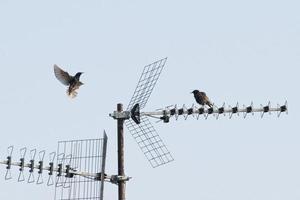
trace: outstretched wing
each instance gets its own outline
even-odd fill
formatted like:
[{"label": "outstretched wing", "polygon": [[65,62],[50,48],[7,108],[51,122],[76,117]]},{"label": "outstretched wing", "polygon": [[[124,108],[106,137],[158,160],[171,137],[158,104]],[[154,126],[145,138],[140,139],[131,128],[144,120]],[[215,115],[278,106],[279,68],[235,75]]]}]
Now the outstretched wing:
[{"label": "outstretched wing", "polygon": [[70,81],[72,77],[68,74],[69,73],[65,71],[60,68],[55,64],[54,67],[54,73],[57,79],[63,84],[67,86],[68,86]]}]

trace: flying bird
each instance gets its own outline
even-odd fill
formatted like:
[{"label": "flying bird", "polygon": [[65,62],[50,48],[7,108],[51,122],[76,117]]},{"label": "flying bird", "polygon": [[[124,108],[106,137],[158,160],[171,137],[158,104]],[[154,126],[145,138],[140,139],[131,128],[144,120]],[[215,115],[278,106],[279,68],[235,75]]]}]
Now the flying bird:
[{"label": "flying bird", "polygon": [[206,95],[206,93],[204,92],[200,92],[199,90],[195,90],[192,92],[190,92],[194,94],[194,99],[195,97],[196,102],[203,106],[206,105],[207,105],[211,108],[213,105],[209,99]]},{"label": "flying bird", "polygon": [[73,76],[69,75],[69,73],[63,70],[56,65],[54,65],[54,73],[57,79],[63,84],[67,86],[68,86],[67,93],[68,96],[72,98],[74,98],[78,95],[77,94],[76,90],[79,89],[80,86],[84,84],[79,80],[81,75],[84,73],[82,72],[77,72],[75,76]]}]

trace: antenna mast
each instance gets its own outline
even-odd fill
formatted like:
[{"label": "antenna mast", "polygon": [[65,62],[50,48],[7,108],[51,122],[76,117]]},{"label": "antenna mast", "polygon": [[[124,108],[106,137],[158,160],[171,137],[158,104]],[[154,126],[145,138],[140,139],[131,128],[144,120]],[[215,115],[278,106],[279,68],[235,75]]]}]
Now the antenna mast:
[{"label": "antenna mast", "polygon": [[[125,176],[124,163],[124,119],[122,118],[118,118],[117,121],[117,131],[118,149],[118,175],[122,177]],[[124,180],[120,180],[118,184],[118,199],[121,200],[125,200],[125,182]],[[123,105],[121,104],[117,104],[117,112],[122,113],[123,111]]]}]

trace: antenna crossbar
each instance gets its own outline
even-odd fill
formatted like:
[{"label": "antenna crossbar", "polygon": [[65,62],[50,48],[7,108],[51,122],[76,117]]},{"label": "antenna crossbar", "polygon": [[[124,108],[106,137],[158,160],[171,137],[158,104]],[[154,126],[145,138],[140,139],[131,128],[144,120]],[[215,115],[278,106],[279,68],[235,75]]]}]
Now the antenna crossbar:
[{"label": "antenna crossbar", "polygon": [[168,107],[165,109],[156,111],[148,112],[140,112],[139,115],[142,116],[146,116],[155,118],[163,120],[165,122],[169,122],[169,120],[172,116],[176,116],[176,120],[179,116],[184,116],[186,120],[186,118],[190,115],[197,115],[199,118],[199,115],[204,115],[207,119],[208,115],[215,114],[217,114],[217,119],[220,114],[230,114],[230,119],[234,113],[235,114],[243,113],[245,118],[248,114],[261,113],[261,117],[263,117],[264,113],[268,113],[277,112],[278,118],[282,112],[286,112],[286,114],[288,110],[286,101],[285,105],[275,107],[271,107],[271,105],[269,101],[268,105],[257,108],[253,107],[253,103],[252,102],[250,106],[243,106],[243,108],[239,108],[238,105],[234,107],[231,107],[225,108],[225,106],[219,107],[219,108],[215,106],[210,108],[201,107],[199,108],[195,106],[194,105],[188,108],[184,105],[183,104],[182,108],[177,108],[177,104],[172,108]]},{"label": "antenna crossbar", "polygon": [[[233,108],[229,108],[225,109],[222,111],[218,109],[213,109],[200,108],[198,109],[194,107],[194,109],[192,106],[192,111],[191,113],[189,109],[183,109],[183,112],[180,113],[180,109],[178,109],[174,112],[181,115],[200,114],[213,114],[234,113],[243,113],[248,112],[249,114],[249,110],[246,109],[248,108],[239,108],[235,111],[233,111]],[[151,116],[174,115],[171,110],[163,110],[161,111],[143,112],[140,113],[141,116]],[[267,112],[283,112],[281,108],[269,108]],[[267,111],[263,108],[252,108],[252,111],[250,112],[264,112]]]}]

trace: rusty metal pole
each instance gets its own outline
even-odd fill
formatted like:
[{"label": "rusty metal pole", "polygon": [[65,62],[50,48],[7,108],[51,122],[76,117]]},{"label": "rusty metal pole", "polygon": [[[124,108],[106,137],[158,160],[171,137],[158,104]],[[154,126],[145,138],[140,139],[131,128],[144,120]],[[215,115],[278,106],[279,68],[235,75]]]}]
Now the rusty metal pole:
[{"label": "rusty metal pole", "polygon": [[[117,135],[118,145],[118,175],[123,177],[125,176],[124,167],[124,119],[120,118],[118,119],[117,120],[117,131],[118,137]],[[118,200],[125,200],[125,182],[126,181],[120,180],[118,184]],[[123,112],[123,105],[121,104],[117,104],[117,112]]]}]

